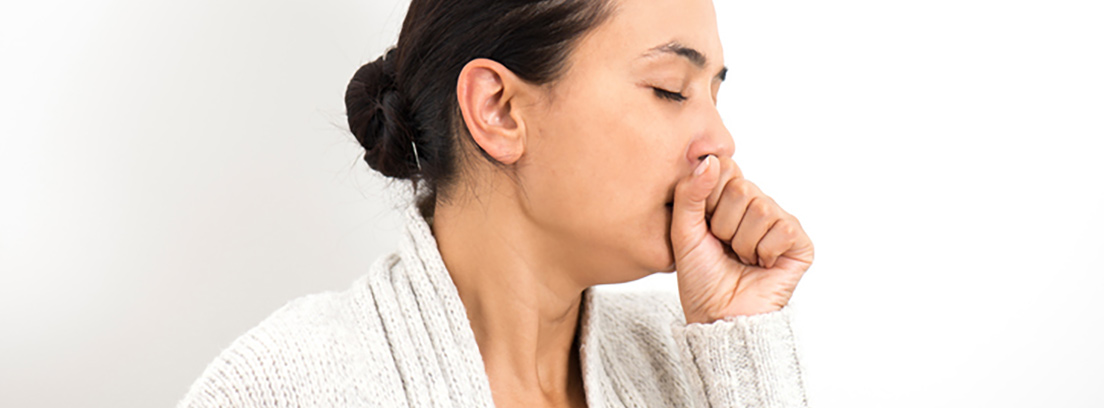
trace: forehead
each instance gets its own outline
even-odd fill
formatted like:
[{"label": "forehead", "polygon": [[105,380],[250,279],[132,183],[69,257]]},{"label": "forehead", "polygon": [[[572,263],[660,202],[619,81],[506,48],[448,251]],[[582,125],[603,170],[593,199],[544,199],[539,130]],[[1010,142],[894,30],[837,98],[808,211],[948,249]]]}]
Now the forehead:
[{"label": "forehead", "polygon": [[654,52],[657,48],[674,43],[697,50],[705,57],[707,70],[714,71],[723,66],[723,54],[718,33],[715,14],[711,0],[612,0],[614,5],[612,17],[595,29],[580,42],[573,57],[578,64],[629,68],[664,58],[682,58],[674,53]]}]

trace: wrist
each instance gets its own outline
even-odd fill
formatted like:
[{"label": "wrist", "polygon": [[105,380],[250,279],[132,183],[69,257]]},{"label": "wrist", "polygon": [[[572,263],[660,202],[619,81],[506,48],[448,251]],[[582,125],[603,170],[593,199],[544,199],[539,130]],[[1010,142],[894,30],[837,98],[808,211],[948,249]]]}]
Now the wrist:
[{"label": "wrist", "polygon": [[714,323],[718,321],[735,319],[741,317],[755,316],[782,310],[783,306],[771,305],[769,306],[759,307],[735,310],[729,310],[711,313],[699,311],[693,312],[684,312],[686,323],[691,324],[695,323],[704,324]]}]

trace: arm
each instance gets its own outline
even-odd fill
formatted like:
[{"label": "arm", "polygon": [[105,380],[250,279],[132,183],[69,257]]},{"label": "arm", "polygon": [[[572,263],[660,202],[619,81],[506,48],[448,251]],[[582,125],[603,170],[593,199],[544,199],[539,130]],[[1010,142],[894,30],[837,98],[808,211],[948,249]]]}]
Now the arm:
[{"label": "arm", "polygon": [[693,323],[676,328],[676,338],[685,347],[684,353],[689,365],[688,370],[699,374],[710,405],[716,407],[807,407],[804,384],[794,335],[791,325],[792,308],[788,306],[778,311],[748,316],[739,316],[727,318],[711,323]]}]

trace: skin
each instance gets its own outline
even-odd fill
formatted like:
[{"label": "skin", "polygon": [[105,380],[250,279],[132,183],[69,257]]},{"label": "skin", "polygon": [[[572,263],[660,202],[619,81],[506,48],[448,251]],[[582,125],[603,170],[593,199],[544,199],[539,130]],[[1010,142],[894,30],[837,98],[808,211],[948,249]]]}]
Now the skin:
[{"label": "skin", "polygon": [[[631,281],[659,271],[677,271],[680,297],[688,323],[708,323],[728,317],[781,310],[813,259],[813,246],[797,220],[744,177],[732,159],[735,145],[716,108],[723,56],[711,0],[622,0],[613,17],[581,39],[570,56],[565,74],[553,84],[537,85],[526,82],[495,61],[480,58],[467,63],[457,82],[457,95],[466,128],[477,145],[505,166],[495,168],[464,143],[460,156],[467,158],[461,180],[438,199],[432,226],[441,254],[465,305],[498,406],[585,406],[576,340],[582,291],[591,285]],[[703,67],[663,46],[674,43],[697,50],[705,59]],[[655,88],[684,95],[682,102],[664,98]]]}]

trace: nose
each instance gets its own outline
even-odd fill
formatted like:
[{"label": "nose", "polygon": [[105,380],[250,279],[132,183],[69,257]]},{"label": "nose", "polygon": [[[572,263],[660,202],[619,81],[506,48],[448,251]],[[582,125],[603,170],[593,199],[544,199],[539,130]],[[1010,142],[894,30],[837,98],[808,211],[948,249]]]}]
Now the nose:
[{"label": "nose", "polygon": [[735,147],[733,138],[724,124],[719,112],[715,106],[711,105],[703,110],[702,120],[697,122],[703,124],[697,129],[687,153],[688,162],[693,166],[710,154],[720,157],[731,158],[734,154]]}]

